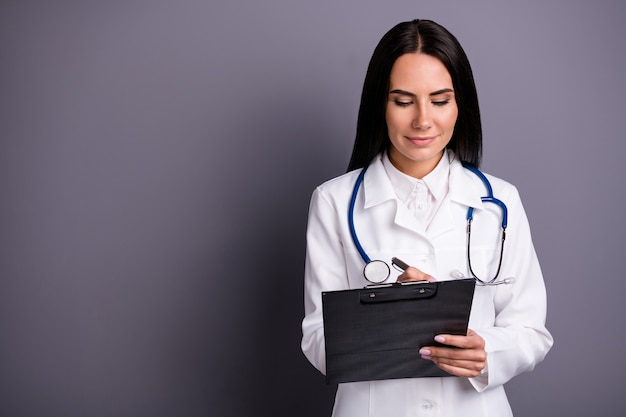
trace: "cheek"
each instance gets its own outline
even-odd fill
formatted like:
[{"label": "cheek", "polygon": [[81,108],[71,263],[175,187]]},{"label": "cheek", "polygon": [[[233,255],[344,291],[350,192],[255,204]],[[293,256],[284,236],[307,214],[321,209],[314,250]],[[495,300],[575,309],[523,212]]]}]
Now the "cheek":
[{"label": "cheek", "polygon": [[440,114],[436,121],[437,125],[441,131],[450,133],[453,131],[456,124],[458,112],[452,110],[445,113]]},{"label": "cheek", "polygon": [[449,131],[450,130],[453,130],[456,124],[456,123],[458,116],[458,110],[456,107],[450,114],[447,122]]},{"label": "cheek", "polygon": [[[402,115],[398,112],[390,111],[386,111],[386,121],[389,132],[395,132],[403,129],[407,122],[407,117]],[[409,122],[410,124],[410,119]]]},{"label": "cheek", "polygon": [[392,129],[394,125],[393,116],[392,112],[387,109],[385,113],[385,119],[388,129],[390,130]]}]

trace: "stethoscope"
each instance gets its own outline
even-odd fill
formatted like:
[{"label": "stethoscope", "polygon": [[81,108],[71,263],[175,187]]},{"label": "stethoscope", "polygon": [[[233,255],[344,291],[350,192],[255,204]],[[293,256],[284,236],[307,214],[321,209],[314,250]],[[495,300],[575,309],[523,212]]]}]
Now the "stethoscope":
[{"label": "stethoscope", "polygon": [[[494,197],[492,187],[489,181],[483,173],[475,167],[468,165],[462,165],[479,177],[483,183],[487,191],[487,195],[480,198],[482,202],[495,204],[500,208],[502,212],[500,252],[498,266],[495,275],[489,279],[481,279],[474,273],[471,262],[471,226],[473,219],[473,214],[474,208],[469,206],[466,218],[467,222],[467,250],[468,268],[473,279],[480,285],[496,285],[513,283],[514,278],[510,277],[505,279],[497,280],[501,270],[508,217],[508,209],[504,202]],[[375,284],[379,284],[385,281],[389,277],[391,270],[388,264],[382,260],[372,260],[367,254],[363,248],[359,240],[355,229],[354,220],[354,211],[357,195],[364,178],[367,167],[364,167],[361,171],[355,183],[351,197],[348,212],[348,223],[352,239],[360,255],[365,263],[363,274],[366,280]],[[465,278],[460,271],[453,271],[454,278]]]}]

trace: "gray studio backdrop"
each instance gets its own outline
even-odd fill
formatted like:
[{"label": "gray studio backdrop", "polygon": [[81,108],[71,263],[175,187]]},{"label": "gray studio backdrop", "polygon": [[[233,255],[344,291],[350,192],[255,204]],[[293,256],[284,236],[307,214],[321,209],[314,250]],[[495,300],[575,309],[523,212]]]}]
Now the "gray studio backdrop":
[{"label": "gray studio backdrop", "polygon": [[290,1],[65,1],[3,0],[0,11],[0,415],[15,417],[46,416],[327,416],[335,393],[299,352],[305,226],[310,193],[317,184],[344,172],[352,145],[358,102],[366,66],[376,42],[395,23],[417,17],[436,19],[459,37],[473,63],[484,121],[485,170],[517,184],[526,205],[549,294],[549,327],[556,339],[555,348],[536,370],[507,384],[516,417],[618,415],[623,404],[625,281],[623,274],[625,146],[623,132],[626,62],[624,49],[626,8],[621,1]]}]

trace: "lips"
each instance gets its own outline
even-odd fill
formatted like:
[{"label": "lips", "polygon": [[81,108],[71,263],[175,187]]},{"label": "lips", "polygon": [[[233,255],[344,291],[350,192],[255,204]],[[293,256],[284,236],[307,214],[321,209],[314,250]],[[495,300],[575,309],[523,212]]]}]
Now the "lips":
[{"label": "lips", "polygon": [[415,136],[417,137],[405,137],[406,139],[415,145],[421,147],[426,146],[432,143],[437,137],[438,136],[433,136],[419,137]]}]

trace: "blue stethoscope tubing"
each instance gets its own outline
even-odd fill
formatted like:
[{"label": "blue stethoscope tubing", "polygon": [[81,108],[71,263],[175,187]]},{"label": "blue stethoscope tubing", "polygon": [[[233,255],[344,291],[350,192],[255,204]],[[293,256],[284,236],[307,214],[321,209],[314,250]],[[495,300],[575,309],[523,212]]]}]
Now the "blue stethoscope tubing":
[{"label": "blue stethoscope tubing", "polygon": [[349,206],[348,215],[348,223],[352,239],[358,251],[365,262],[367,264],[371,262],[371,260],[363,248],[359,240],[355,229],[354,218],[354,209],[357,196],[360,187],[364,177],[367,167],[364,167],[361,171],[355,183],[351,197]]},{"label": "blue stethoscope tubing", "polygon": [[[496,281],[499,275],[502,263],[508,218],[508,210],[506,204],[500,200],[494,197],[492,186],[484,174],[478,168],[464,164],[463,166],[477,176],[483,183],[487,191],[487,195],[480,198],[483,203],[492,203],[498,206],[502,212],[500,253],[498,265],[496,273],[493,278],[486,280],[478,278],[474,272],[471,263],[471,253],[470,249],[471,233],[471,224],[473,220],[474,207],[469,206],[466,218],[467,222],[467,250],[468,268],[473,278],[478,282],[484,285],[497,285],[503,283],[509,283],[511,279],[507,279],[500,281]],[[371,282],[376,283],[380,283],[384,281],[388,278],[390,270],[386,262],[379,260],[371,260],[363,248],[358,237],[355,229],[354,216],[354,211],[357,195],[363,181],[367,167],[364,167],[357,178],[352,193],[348,210],[348,223],[351,236],[354,243],[359,253],[366,265],[363,272],[366,279]],[[375,268],[379,273],[374,276],[368,273],[368,266],[375,264],[379,266]],[[381,263],[387,266],[387,273],[383,278],[380,265]]]},{"label": "blue stethoscope tubing", "polygon": [[500,253],[498,265],[496,273],[492,279],[484,280],[477,277],[472,268],[470,251],[471,229],[471,224],[473,220],[473,214],[474,208],[469,206],[466,218],[467,222],[467,252],[468,266],[470,273],[474,279],[483,284],[490,285],[509,282],[508,280],[500,281],[496,281],[500,273],[502,263],[504,248],[504,244],[506,237],[506,231],[508,223],[508,210],[506,204],[500,200],[494,197],[492,186],[487,178],[480,170],[473,166],[464,164],[463,166],[481,179],[487,191],[487,195],[480,198],[483,203],[493,203],[500,207],[502,212]]},{"label": "blue stethoscope tubing", "polygon": [[362,169],[362,170],[356,180],[350,201],[348,213],[348,223],[353,242],[364,261],[365,265],[363,272],[364,277],[370,282],[377,284],[384,282],[389,276],[391,271],[388,264],[381,260],[371,260],[363,248],[359,240],[355,229],[354,220],[354,209],[357,195],[365,174],[367,167]]}]

